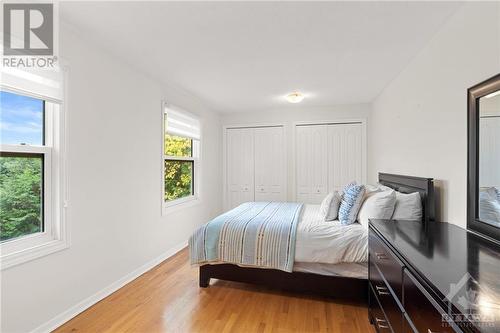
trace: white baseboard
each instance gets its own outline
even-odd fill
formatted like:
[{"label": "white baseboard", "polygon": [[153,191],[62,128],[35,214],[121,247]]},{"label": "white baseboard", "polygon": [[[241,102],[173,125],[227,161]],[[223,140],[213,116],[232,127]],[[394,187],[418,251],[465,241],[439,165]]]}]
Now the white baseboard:
[{"label": "white baseboard", "polygon": [[154,267],[175,254],[187,246],[187,242],[178,245],[152,260],[118,280],[114,282],[98,292],[75,305],[33,330],[32,333],[41,333],[50,332],[54,330],[90,307],[111,294]]}]

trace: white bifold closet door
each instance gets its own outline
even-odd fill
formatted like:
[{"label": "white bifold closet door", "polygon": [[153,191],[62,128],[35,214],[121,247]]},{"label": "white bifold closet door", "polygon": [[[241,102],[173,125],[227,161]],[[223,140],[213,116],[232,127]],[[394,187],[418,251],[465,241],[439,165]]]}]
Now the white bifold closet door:
[{"label": "white bifold closet door", "polygon": [[296,179],[297,189],[297,201],[307,203],[320,203],[327,193],[328,178],[327,177],[327,125],[315,125],[313,126],[296,126],[296,167],[297,175]]},{"label": "white bifold closet door", "polygon": [[236,128],[227,129],[226,139],[227,143],[226,154],[227,168],[226,172],[227,182],[227,197],[226,208],[231,209],[242,203],[252,201],[286,201],[285,177],[286,173],[284,136],[283,127]]},{"label": "white bifold closet door", "polygon": [[306,203],[319,204],[329,191],[342,190],[343,186],[353,180],[361,183],[363,179],[363,134],[361,122],[349,124],[307,125],[296,126],[296,195],[297,201]]},{"label": "white bifold closet door", "polygon": [[338,124],[328,126],[327,144],[328,148],[328,191],[341,191],[348,182],[355,181],[362,184],[363,167],[362,134],[362,128],[361,124]]},{"label": "white bifold closet door", "polygon": [[286,201],[285,184],[285,148],[283,134],[283,127],[263,127],[254,129],[255,187],[255,201]]},{"label": "white bifold closet door", "polygon": [[228,129],[226,138],[227,140],[227,148],[226,152],[227,160],[227,204],[229,208],[233,208],[244,202],[254,201],[254,146],[253,129],[245,128]]}]

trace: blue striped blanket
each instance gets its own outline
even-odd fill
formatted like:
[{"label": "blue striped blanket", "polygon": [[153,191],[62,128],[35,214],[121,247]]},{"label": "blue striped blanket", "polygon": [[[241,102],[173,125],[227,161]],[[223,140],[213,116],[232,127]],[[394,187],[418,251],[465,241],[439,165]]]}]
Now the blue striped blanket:
[{"label": "blue striped blanket", "polygon": [[302,204],[282,202],[247,202],[219,216],[202,226],[192,234],[189,240],[190,258],[192,265],[199,265],[209,263],[229,263],[244,266],[263,268],[271,268],[291,272],[293,267],[295,252],[296,231]]}]

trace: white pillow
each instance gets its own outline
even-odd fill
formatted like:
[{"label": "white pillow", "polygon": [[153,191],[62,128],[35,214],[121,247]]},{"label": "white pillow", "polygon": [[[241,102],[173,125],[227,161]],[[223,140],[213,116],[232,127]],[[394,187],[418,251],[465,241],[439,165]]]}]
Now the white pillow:
[{"label": "white pillow", "polygon": [[371,185],[367,184],[369,185],[365,185],[365,200],[370,196],[376,193],[384,191],[377,185]]},{"label": "white pillow", "polygon": [[377,219],[390,219],[393,214],[396,202],[396,193],[393,189],[389,191],[377,192],[372,192],[372,194],[366,198],[359,212],[358,217],[358,221],[362,226],[368,227],[368,220],[372,218]]},{"label": "white pillow", "polygon": [[323,200],[320,207],[320,214],[321,218],[325,221],[332,221],[336,219],[338,215],[338,212],[341,200],[341,195],[336,191],[328,194]]},{"label": "white pillow", "polygon": [[[485,192],[489,195],[492,199],[497,201],[500,202],[500,192],[498,188],[494,187],[488,187],[490,188],[485,188],[484,191]],[[483,191],[482,189],[481,191]]]},{"label": "white pillow", "polygon": [[415,220],[422,221],[422,204],[420,194],[416,192],[408,194],[404,194],[396,191],[396,203],[392,219],[397,220]]},{"label": "white pillow", "polygon": [[377,187],[382,191],[388,191],[393,190],[393,188],[386,186],[380,183],[377,183]]}]

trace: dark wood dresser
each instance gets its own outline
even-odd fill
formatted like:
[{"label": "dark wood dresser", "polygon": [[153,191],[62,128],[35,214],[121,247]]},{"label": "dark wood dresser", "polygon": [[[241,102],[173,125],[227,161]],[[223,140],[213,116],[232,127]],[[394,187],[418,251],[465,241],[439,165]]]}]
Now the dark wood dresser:
[{"label": "dark wood dresser", "polygon": [[446,223],[429,223],[425,229],[420,222],[409,221],[371,220],[369,230],[369,319],[379,332],[408,333],[412,332],[429,333],[462,332],[500,332],[500,246],[486,240],[459,227]]}]

